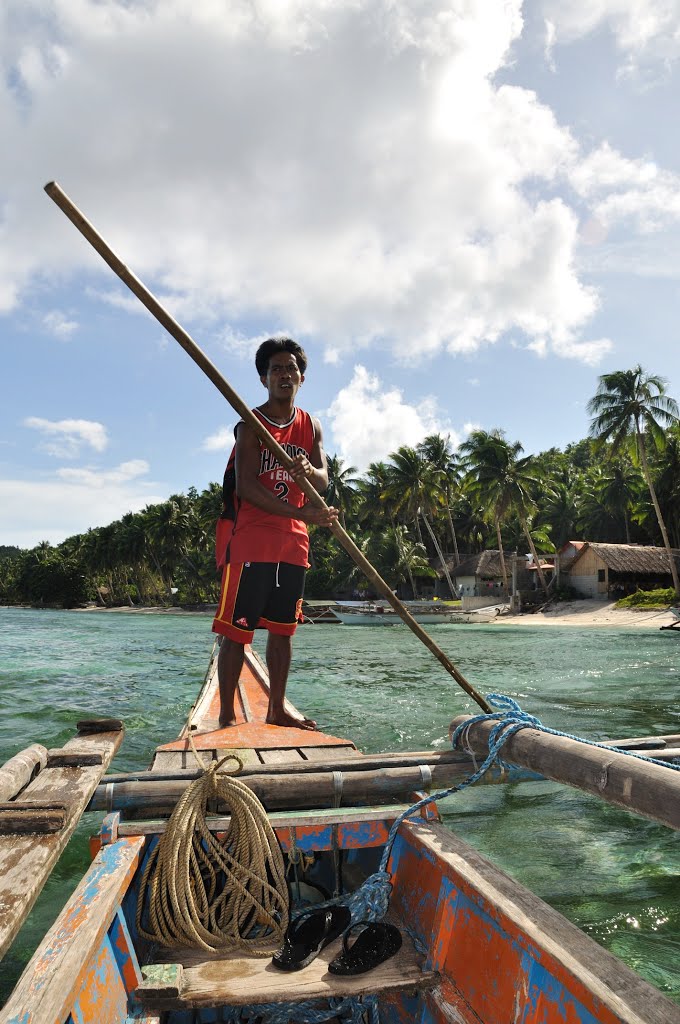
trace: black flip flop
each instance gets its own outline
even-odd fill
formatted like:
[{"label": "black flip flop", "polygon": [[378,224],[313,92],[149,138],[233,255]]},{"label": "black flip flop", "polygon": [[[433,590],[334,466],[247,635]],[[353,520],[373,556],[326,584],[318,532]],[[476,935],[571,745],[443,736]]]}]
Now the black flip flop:
[{"label": "black flip flop", "polygon": [[284,946],[273,956],[272,965],[279,970],[291,972],[301,970],[313,961],[324,947],[340,936],[351,923],[351,912],[347,906],[334,906],[332,907],[315,909],[303,914],[290,924],[285,937]]},{"label": "black flip flop", "polygon": [[[347,930],[343,938],[343,949],[341,954],[328,965],[329,972],[338,975],[356,975],[368,972],[394,955],[402,946],[402,935],[396,927],[384,922],[375,923],[363,921],[357,923]],[[362,930],[350,946],[349,942],[350,935],[361,927]]]}]

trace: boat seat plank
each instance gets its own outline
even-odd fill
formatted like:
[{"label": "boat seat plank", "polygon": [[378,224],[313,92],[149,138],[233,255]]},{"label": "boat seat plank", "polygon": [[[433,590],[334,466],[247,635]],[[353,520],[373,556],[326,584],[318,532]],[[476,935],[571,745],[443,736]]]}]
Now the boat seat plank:
[{"label": "boat seat plank", "polygon": [[[385,827],[389,825],[408,808],[409,804],[397,803],[377,806],[326,808],[307,810],[272,811],[268,816],[271,825],[277,831],[291,828],[313,830],[317,829],[326,830],[334,824],[338,825],[360,823],[384,823]],[[168,820],[163,818],[119,822],[117,833],[118,837],[141,835],[160,835],[167,829]],[[209,829],[214,833],[224,832],[229,828],[231,820],[229,816],[208,816],[206,822]],[[362,841],[367,842],[367,834],[364,829]]]},{"label": "boat seat plank", "polygon": [[[157,1010],[288,1002],[356,996],[398,990],[414,990],[434,987],[438,980],[437,972],[423,971],[423,957],[417,953],[407,933],[403,932],[404,944],[396,955],[366,974],[347,978],[334,976],[328,972],[328,965],[340,952],[342,944],[341,938],[330,944],[305,970],[289,973],[278,971],[271,964],[270,957],[248,957],[240,953],[210,953],[197,949],[154,950],[158,962],[178,964],[183,969],[175,975],[182,979],[176,994],[159,991],[157,983],[146,988],[144,980],[136,991],[136,997],[143,1008]],[[154,966],[151,977],[158,977]]]},{"label": "boat seat plank", "polygon": [[301,761],[304,760],[303,756],[300,752],[300,749],[274,749],[258,750],[257,753],[262,764],[277,764]]},{"label": "boat seat plank", "polygon": [[0,957],[4,956],[39,895],[56,862],[66,845],[101,778],[122,741],[124,733],[121,731],[80,735],[68,742],[65,749],[102,755],[100,764],[75,767],[43,768],[37,776],[21,793],[21,802],[46,805],[62,805],[65,809],[63,827],[53,833],[13,834],[0,836]]},{"label": "boat seat plank", "polygon": [[305,759],[313,761],[327,761],[333,757],[344,759],[354,757],[361,757],[358,751],[353,746],[345,745],[335,747],[324,747],[312,746],[299,748],[300,752]]}]

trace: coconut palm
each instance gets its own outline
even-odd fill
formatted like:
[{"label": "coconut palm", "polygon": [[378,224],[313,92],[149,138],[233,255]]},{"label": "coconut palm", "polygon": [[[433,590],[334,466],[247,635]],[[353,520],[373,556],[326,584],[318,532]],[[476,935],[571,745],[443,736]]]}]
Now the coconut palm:
[{"label": "coconut palm", "polygon": [[456,566],[460,563],[457,537],[451,513],[451,506],[453,498],[460,486],[460,459],[452,453],[449,435],[433,434],[426,437],[417,447],[417,451],[426,462],[432,466],[439,479],[439,482],[444,494],[446,511]]},{"label": "coconut palm", "polygon": [[676,401],[665,394],[667,383],[664,378],[649,374],[638,364],[632,370],[618,371],[600,376],[598,390],[587,406],[592,418],[589,434],[596,440],[599,449],[609,442],[614,452],[624,449],[631,451],[635,459],[639,459],[651,498],[667,555],[676,596],[680,598],[680,581],[665,522],[656,493],[648,460],[646,445],[649,439],[659,451],[663,448],[666,440],[664,430],[680,420]]},{"label": "coconut palm", "polygon": [[329,481],[325,495],[325,499],[328,505],[336,507],[339,511],[339,517],[342,527],[346,530],[346,513],[352,512],[356,499],[356,493],[357,480],[355,475],[358,469],[354,466],[344,466],[343,459],[336,455],[327,456],[328,477]]},{"label": "coconut palm", "polygon": [[488,431],[476,430],[460,447],[470,479],[471,492],[476,494],[495,523],[504,583],[507,590],[507,573],[503,551],[501,528],[502,521],[512,511],[517,515],[534,561],[542,588],[547,597],[548,589],[531,533],[530,520],[536,506],[531,496],[531,489],[537,482],[530,457],[518,458],[523,449],[520,442],[509,443],[501,430]]},{"label": "coconut palm", "polygon": [[[367,530],[370,534],[379,532],[384,529],[385,516],[386,514],[392,527],[396,527],[397,502],[388,491],[391,467],[386,462],[376,461],[369,465],[365,478],[358,480],[357,521],[362,529]],[[406,567],[413,596],[417,597],[416,585],[409,560],[404,557],[404,563]],[[395,535],[395,543],[402,543],[402,533],[398,531]]]},{"label": "coconut palm", "polygon": [[413,519],[419,543],[425,547],[420,526],[421,516],[431,539],[453,597],[456,593],[441,547],[429,518],[439,508],[446,502],[440,471],[422,457],[418,450],[407,446],[402,446],[395,452],[390,455],[391,464],[388,468],[388,476],[385,497],[393,501],[396,513],[402,512],[408,520]]},{"label": "coconut palm", "polygon": [[680,548],[680,424],[674,424],[667,433],[666,444],[663,452],[657,454],[655,469],[655,485],[660,505],[664,514],[664,518],[668,528],[671,541],[674,548]]}]

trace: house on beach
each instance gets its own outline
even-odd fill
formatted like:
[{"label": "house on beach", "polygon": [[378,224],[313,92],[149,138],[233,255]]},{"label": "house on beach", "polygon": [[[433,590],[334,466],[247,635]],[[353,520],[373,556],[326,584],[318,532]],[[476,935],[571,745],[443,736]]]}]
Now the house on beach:
[{"label": "house on beach", "polygon": [[[562,548],[559,555],[561,577],[576,591],[586,597],[607,597],[618,598],[634,592],[638,589],[648,590],[672,587],[672,577],[667,553],[665,547],[570,541]],[[674,548],[673,555],[680,571],[680,550]]]}]

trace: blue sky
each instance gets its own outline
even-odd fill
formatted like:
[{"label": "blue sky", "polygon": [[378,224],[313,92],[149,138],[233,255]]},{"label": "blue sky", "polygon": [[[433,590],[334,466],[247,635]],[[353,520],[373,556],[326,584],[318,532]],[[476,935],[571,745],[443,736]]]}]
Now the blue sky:
[{"label": "blue sky", "polygon": [[258,342],[271,333],[289,332],[305,346],[311,362],[299,403],[322,418],[326,448],[359,468],[438,429],[459,443],[473,426],[503,429],[529,453],[577,441],[588,432],[586,406],[601,373],[637,364],[668,379],[670,394],[679,399],[680,149],[677,115],[680,0],[333,0],[146,0],[7,0],[0,8],[0,128],[0,336],[3,384],[0,411],[0,544],[54,543],[176,493],[221,478],[235,416],[209,381],[120,283],[42,190],[55,179],[127,264],[163,302],[252,406],[265,398],[252,361]]}]

